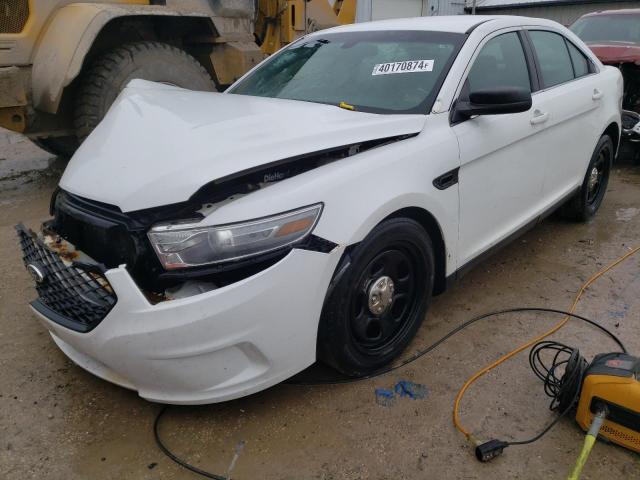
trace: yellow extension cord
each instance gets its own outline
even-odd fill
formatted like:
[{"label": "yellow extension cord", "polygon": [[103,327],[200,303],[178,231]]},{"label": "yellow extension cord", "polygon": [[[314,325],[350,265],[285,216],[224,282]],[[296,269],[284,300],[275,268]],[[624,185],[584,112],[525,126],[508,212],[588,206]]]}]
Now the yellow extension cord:
[{"label": "yellow extension cord", "polygon": [[[471,439],[471,433],[466,430],[461,424],[459,416],[459,406],[464,395],[468,388],[479,378],[514,356],[537,343],[561,329],[568,322],[571,317],[565,316],[561,321],[548,331],[504,355],[494,362],[478,371],[467,380],[456,396],[454,404],[453,417],[453,422],[455,426],[467,439]],[[630,257],[640,251],[640,246],[638,246],[595,274],[584,283],[576,296],[570,311],[570,313],[575,313],[579,301],[587,288],[607,272],[611,270]]]}]

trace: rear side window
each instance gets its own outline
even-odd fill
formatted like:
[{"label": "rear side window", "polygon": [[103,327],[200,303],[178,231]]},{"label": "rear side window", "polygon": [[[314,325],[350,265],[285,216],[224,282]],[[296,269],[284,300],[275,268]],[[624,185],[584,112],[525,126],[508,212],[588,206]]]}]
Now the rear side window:
[{"label": "rear side window", "polygon": [[571,58],[564,39],[561,35],[555,33],[544,31],[530,31],[529,34],[537,56],[542,76],[542,81],[545,88],[547,88],[572,80],[574,76],[573,68]]},{"label": "rear side window", "polygon": [[531,84],[525,54],[519,37],[516,32],[510,32],[498,36],[488,41],[483,47],[476,59],[469,73],[466,86],[470,92],[488,88],[501,87],[522,87],[531,90]]},{"label": "rear side window", "polygon": [[570,55],[573,65],[575,77],[581,77],[586,75],[590,73],[590,65],[589,61],[581,51],[570,42],[566,42]]}]

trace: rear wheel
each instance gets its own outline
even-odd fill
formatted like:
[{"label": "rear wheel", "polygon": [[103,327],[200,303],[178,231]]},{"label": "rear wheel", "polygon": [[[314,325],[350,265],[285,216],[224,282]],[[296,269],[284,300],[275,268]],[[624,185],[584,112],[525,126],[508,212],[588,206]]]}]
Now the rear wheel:
[{"label": "rear wheel", "polygon": [[80,80],[80,85],[76,98],[74,124],[78,139],[81,143],[102,119],[117,96],[131,79],[142,79],[170,84],[193,90],[215,91],[215,84],[207,71],[196,59],[177,47],[159,42],[145,41],[123,45],[102,55],[89,67]]},{"label": "rear wheel", "polygon": [[422,322],[432,293],[434,278],[434,258],[431,240],[423,228],[414,220],[403,218],[388,219],[376,227],[350,254],[351,264],[345,273],[338,279],[323,308],[319,334],[318,354],[321,359],[341,372],[350,376],[362,376],[373,372],[388,364],[401,353],[414,336]]},{"label": "rear wheel", "polygon": [[613,162],[614,152],[613,142],[608,135],[603,135],[600,139],[594,151],[581,187],[578,193],[573,197],[562,207],[561,212],[562,216],[570,220],[583,222],[588,220],[595,215],[602,203],[607,189],[611,167]]}]

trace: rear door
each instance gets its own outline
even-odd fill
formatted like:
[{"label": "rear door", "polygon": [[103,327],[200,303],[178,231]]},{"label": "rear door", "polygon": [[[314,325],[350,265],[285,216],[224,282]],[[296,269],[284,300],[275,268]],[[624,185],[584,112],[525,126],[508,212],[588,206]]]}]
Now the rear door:
[{"label": "rear door", "polygon": [[541,151],[540,166],[545,169],[544,194],[546,206],[550,207],[570,195],[582,182],[592,153],[601,133],[598,112],[605,93],[601,83],[601,77],[595,73],[595,67],[581,51],[560,33],[546,30],[530,29],[528,35],[536,60],[541,90],[535,94],[536,100],[533,115],[534,128],[539,134]]},{"label": "rear door", "polygon": [[[537,220],[544,202],[543,191],[545,160],[539,153],[539,142],[536,136],[537,131],[531,123],[532,110],[523,113],[496,115],[482,115],[465,120],[452,126],[458,139],[460,152],[459,191],[460,198],[459,261],[462,266],[528,224]],[[525,44],[524,32],[513,30],[490,35],[481,43],[471,64],[458,97],[458,101],[468,100],[469,92],[482,89],[508,87],[521,87],[536,91],[537,81],[531,59],[525,53]]]}]

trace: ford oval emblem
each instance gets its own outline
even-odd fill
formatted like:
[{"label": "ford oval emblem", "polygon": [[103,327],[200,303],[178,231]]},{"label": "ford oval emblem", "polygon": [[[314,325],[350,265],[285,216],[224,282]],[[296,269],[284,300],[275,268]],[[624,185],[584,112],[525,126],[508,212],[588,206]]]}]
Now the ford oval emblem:
[{"label": "ford oval emblem", "polygon": [[41,267],[38,266],[34,264],[28,264],[26,268],[36,283],[40,284],[44,282],[45,280],[45,275]]}]

